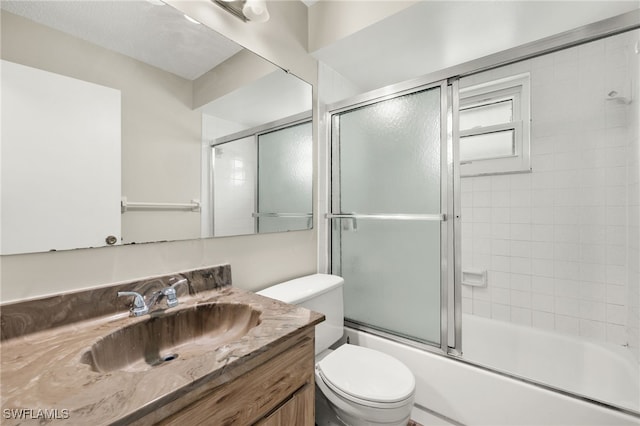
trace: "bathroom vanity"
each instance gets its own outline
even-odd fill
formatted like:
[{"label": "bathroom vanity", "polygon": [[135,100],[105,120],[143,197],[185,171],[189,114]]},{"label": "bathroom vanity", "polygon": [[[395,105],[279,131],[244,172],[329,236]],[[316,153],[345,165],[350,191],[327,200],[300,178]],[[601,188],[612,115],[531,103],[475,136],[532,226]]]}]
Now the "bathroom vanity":
[{"label": "bathroom vanity", "polygon": [[179,274],[188,279],[190,287],[178,290],[179,305],[173,308],[152,310],[150,314],[134,317],[129,315],[130,299],[116,296],[118,291],[143,291],[145,286],[161,284],[163,278],[123,284],[29,301],[6,304],[1,307],[2,343],[1,373],[2,424],[39,424],[44,418],[71,424],[173,424],[188,425],[209,424],[314,425],[314,327],[325,318],[321,314],[231,287],[229,265]]},{"label": "bathroom vanity", "polygon": [[[242,424],[275,425],[314,425],[313,348],[313,333],[306,332],[293,337],[290,341],[284,342],[285,346],[292,345],[280,353],[278,348],[274,353],[267,351],[264,356],[265,362],[232,380],[224,383],[216,387],[196,401],[161,421],[161,425]],[[153,413],[138,423],[149,424],[157,416]]]}]

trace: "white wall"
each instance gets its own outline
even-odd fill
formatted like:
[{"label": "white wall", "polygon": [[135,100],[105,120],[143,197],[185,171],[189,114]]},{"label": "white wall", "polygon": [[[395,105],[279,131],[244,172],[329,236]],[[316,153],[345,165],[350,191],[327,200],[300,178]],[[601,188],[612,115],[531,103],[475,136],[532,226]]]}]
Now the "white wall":
[{"label": "white wall", "polygon": [[628,295],[634,294],[637,302],[637,276],[627,275],[630,256],[634,255],[630,223],[637,223],[637,209],[631,206],[627,191],[637,191],[638,163],[627,159],[634,153],[637,159],[637,118],[633,119],[634,107],[606,101],[607,93],[614,89],[624,96],[630,96],[631,84],[638,85],[638,75],[629,64],[629,59],[639,61],[633,50],[639,36],[637,31],[522,62],[461,80],[461,87],[527,71],[531,73],[532,124],[531,147],[533,173],[462,178],[462,242],[463,268],[488,270],[488,288],[463,288],[463,312],[625,345],[630,342],[628,330],[631,308]]},{"label": "white wall", "polygon": [[255,232],[255,220],[252,215],[257,209],[256,205],[257,159],[257,147],[254,135],[236,141],[220,145],[215,147],[213,175],[214,189],[213,195],[214,199],[214,235],[221,236],[251,234]]},{"label": "white wall", "polygon": [[313,52],[323,47],[330,45],[363,29],[387,18],[419,2],[415,0],[382,0],[365,2],[344,0],[339,2],[333,1],[318,1],[309,7],[309,30],[308,51]]},{"label": "white wall", "polygon": [[2,227],[4,231],[0,243],[0,254],[10,254],[69,249],[80,247],[104,246],[106,237],[112,236],[119,241],[121,233],[120,193],[121,189],[121,94],[118,90],[3,60],[2,65],[2,150],[0,171],[3,176],[1,190]]},{"label": "white wall", "polygon": [[[585,1],[512,1],[506,0],[472,1],[422,0],[403,8],[409,2],[344,0],[340,1],[321,1],[310,8],[310,52],[319,60],[325,63],[360,87],[364,92],[439,71],[456,65],[627,12],[639,8],[638,1],[593,0]],[[317,40],[331,39],[332,44],[322,46]],[[313,25],[317,18],[325,26]],[[385,12],[388,19],[383,19],[377,14]],[[325,9],[332,10],[329,15]]]},{"label": "white wall", "polygon": [[[254,229],[252,218],[249,224],[237,221],[233,214],[233,208],[240,207],[235,203],[229,203],[225,202],[223,206],[213,200],[219,197],[218,191],[212,190],[222,184],[222,191],[233,198],[231,176],[224,174],[230,172],[231,165],[229,156],[222,159],[216,159],[210,144],[218,138],[244,130],[248,127],[240,123],[226,120],[203,113],[202,134],[202,161],[201,166],[203,171],[201,180],[202,194],[211,194],[201,200],[201,237],[240,235],[245,235],[253,233]],[[249,196],[252,202],[255,198],[253,188],[243,184],[243,190],[238,198],[243,199]],[[214,227],[219,231],[221,226],[223,231],[214,233]],[[226,169],[221,173],[220,167]],[[252,205],[250,213],[254,211]],[[212,219],[212,212],[215,223]],[[211,185],[215,181],[215,185]]]}]

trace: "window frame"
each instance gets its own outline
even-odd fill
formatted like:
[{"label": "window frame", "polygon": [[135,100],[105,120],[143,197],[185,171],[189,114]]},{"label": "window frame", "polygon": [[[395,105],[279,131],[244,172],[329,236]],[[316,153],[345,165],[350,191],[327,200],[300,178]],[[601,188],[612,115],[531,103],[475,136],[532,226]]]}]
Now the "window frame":
[{"label": "window frame", "polygon": [[512,130],[514,137],[513,155],[468,160],[460,161],[460,177],[497,174],[531,172],[530,139],[530,125],[531,121],[530,106],[530,73],[525,73],[468,87],[459,89],[460,106],[459,113],[467,109],[489,105],[508,100],[512,100],[512,120],[508,122],[459,130],[458,143],[465,137],[483,135]]}]

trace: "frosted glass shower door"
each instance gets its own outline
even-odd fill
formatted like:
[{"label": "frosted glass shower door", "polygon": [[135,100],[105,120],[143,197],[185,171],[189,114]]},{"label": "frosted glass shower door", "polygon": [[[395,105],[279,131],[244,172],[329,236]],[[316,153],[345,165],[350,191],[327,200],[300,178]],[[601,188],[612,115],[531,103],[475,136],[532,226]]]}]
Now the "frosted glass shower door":
[{"label": "frosted glass shower door", "polygon": [[306,122],[258,135],[258,184],[257,203],[258,209],[255,215],[257,222],[257,232],[262,233],[309,229],[312,227],[312,176],[313,172],[312,157],[312,137],[311,122]]},{"label": "frosted glass shower door", "polygon": [[441,203],[442,183],[442,85],[431,88],[336,113],[332,117],[332,212],[329,216],[332,221],[331,267],[333,272],[344,277],[345,316],[349,322],[439,347],[441,340],[441,241],[443,218]]}]

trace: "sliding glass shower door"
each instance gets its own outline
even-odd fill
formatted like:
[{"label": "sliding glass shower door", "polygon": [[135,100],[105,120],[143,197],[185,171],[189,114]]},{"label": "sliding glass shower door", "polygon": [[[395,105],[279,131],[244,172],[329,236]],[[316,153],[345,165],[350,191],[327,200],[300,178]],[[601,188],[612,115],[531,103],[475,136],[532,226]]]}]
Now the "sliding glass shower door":
[{"label": "sliding glass shower door", "polygon": [[447,187],[446,146],[446,84],[442,83],[382,100],[350,107],[332,114],[332,212],[328,216],[331,220],[331,272],[344,277],[345,318],[356,325],[431,345],[441,346],[447,330],[442,328],[445,295],[447,268],[442,255],[446,253],[446,195]]},{"label": "sliding glass shower door", "polygon": [[313,168],[312,159],[312,135],[311,122],[308,121],[257,135],[258,166],[257,193],[257,210],[255,214],[257,233],[282,232],[294,230],[311,229],[312,225],[312,172]]}]

